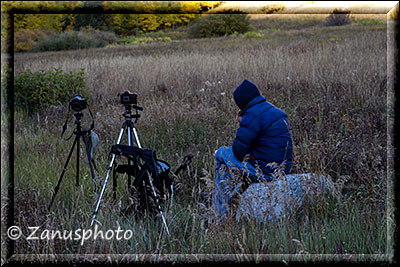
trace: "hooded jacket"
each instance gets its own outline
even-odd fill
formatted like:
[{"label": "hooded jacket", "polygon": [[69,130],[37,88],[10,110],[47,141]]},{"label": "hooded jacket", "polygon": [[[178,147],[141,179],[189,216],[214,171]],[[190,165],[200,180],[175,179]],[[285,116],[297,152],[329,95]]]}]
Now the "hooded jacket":
[{"label": "hooded jacket", "polygon": [[244,80],[235,90],[233,94],[235,102],[240,109],[242,118],[234,140],[232,147],[234,155],[238,160],[243,161],[244,157],[248,154],[250,155],[249,163],[255,167],[259,166],[264,174],[269,174],[275,170],[266,164],[274,162],[280,164],[285,161],[285,173],[289,173],[291,168],[293,147],[289,124],[286,113],[267,101],[260,93],[256,85],[246,80]]}]

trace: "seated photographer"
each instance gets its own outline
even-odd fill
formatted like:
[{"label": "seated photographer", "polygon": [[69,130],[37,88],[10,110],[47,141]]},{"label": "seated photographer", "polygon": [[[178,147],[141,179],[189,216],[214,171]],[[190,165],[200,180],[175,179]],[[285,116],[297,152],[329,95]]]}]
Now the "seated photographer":
[{"label": "seated photographer", "polygon": [[228,213],[230,200],[233,195],[238,192],[241,186],[247,182],[241,177],[247,177],[250,182],[258,182],[262,180],[271,181],[273,176],[269,175],[274,172],[274,168],[268,163],[274,163],[284,166],[284,171],[287,175],[291,169],[293,145],[287,116],[285,112],[266,101],[265,97],[261,95],[256,85],[246,80],[244,80],[235,90],[233,94],[235,102],[240,110],[237,119],[240,125],[236,133],[236,136],[231,147],[222,147],[215,151],[216,165],[216,188],[213,194],[212,204],[214,210],[220,219],[225,219]]}]

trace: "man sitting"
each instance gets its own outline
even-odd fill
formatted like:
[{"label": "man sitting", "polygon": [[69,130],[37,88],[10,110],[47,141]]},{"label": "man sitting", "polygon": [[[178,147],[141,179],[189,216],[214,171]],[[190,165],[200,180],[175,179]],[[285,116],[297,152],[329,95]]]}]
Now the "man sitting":
[{"label": "man sitting", "polygon": [[265,97],[261,95],[256,85],[246,80],[244,80],[235,90],[233,94],[235,102],[239,108],[238,120],[240,124],[233,142],[232,147],[221,147],[215,152],[216,162],[216,189],[213,195],[213,207],[220,219],[225,219],[228,213],[231,196],[237,192],[244,181],[238,181],[236,184],[231,174],[235,170],[239,172],[241,177],[245,176],[249,178],[251,182],[270,181],[273,179],[274,166],[283,166],[283,170],[287,175],[291,169],[293,147],[289,124],[286,113],[282,110],[267,102]]}]

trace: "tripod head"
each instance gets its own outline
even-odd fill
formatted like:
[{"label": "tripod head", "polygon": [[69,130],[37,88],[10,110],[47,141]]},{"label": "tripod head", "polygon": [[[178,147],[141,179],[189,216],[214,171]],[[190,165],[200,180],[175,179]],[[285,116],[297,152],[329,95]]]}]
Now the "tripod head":
[{"label": "tripod head", "polygon": [[[124,93],[120,94],[117,95],[120,96],[121,105],[122,103],[125,107],[125,111],[122,115],[126,118],[124,119],[136,119],[135,121],[135,123],[140,116],[138,113],[138,110],[142,111],[143,109],[142,107],[138,106],[137,105],[137,94],[131,92],[126,90]],[[135,114],[132,114],[132,108],[136,111]]]},{"label": "tripod head", "polygon": [[[74,113],[75,118],[76,118],[75,122],[76,126],[76,130],[78,131],[82,131],[81,126],[81,120],[83,116],[83,113],[80,111],[78,111]],[[89,108],[89,112],[92,118],[92,122],[90,127],[89,130],[83,130],[83,132],[90,132],[94,127],[94,118]]]},{"label": "tripod head", "polygon": [[80,112],[76,112],[74,115],[76,119],[75,124],[76,122],[76,124],[80,122],[81,118],[83,117],[83,113],[79,111]]},{"label": "tripod head", "polygon": [[[140,113],[139,115],[138,110],[142,111],[144,109],[141,107],[133,104],[131,105],[123,105],[125,106],[125,110],[123,114],[123,115],[125,118],[126,119],[136,119],[135,121],[135,123],[140,116]],[[135,114],[132,114],[132,107],[135,111]]]},{"label": "tripod head", "polygon": [[70,110],[72,109],[75,113],[74,112],[75,119],[76,117],[75,123],[77,126],[77,132],[81,131],[81,127],[80,120],[82,119],[83,115],[82,111],[86,109],[86,107],[89,111],[92,121],[90,128],[87,132],[93,130],[94,126],[94,117],[87,103],[87,100],[80,95],[79,94],[74,97],[74,98],[70,100],[68,107],[68,111],[66,120],[63,126],[63,129],[61,135],[62,137],[67,127],[67,123],[68,125]]},{"label": "tripod head", "polygon": [[76,119],[75,120],[76,130],[75,128],[74,134],[79,134],[81,132],[86,133],[84,132],[88,132],[94,128],[94,126],[93,122],[91,128],[87,131],[83,130],[81,126],[81,120],[83,116],[83,113],[80,111],[77,112],[75,112],[74,115]]}]

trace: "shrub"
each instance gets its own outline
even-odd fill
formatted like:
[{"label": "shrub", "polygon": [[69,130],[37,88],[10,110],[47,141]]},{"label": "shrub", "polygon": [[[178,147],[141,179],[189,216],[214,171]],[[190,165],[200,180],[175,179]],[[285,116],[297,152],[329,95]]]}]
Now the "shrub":
[{"label": "shrub", "polygon": [[189,30],[189,36],[194,38],[213,37],[223,36],[232,34],[236,32],[239,33],[244,33],[250,30],[250,17],[245,14],[211,14],[204,16],[200,17],[196,22],[192,24],[191,28]]},{"label": "shrub", "polygon": [[250,31],[252,32],[246,32],[243,36],[246,38],[260,38],[264,36],[261,32],[254,32]]},{"label": "shrub", "polygon": [[171,30],[164,30],[148,32],[140,35],[143,36],[154,38],[167,37],[168,37],[172,40],[186,39],[186,32],[183,31],[184,27],[182,27],[173,31]]},{"label": "shrub", "polygon": [[40,41],[29,50],[35,52],[51,51],[72,50],[89,48],[94,47],[102,47],[107,46],[108,42],[102,39],[96,38],[92,34],[85,32],[68,31],[60,34],[49,39],[44,40]]},{"label": "shrub", "polygon": [[285,9],[285,5],[281,4],[271,4],[267,6],[262,8],[261,11],[262,13],[267,14],[272,14],[276,13],[280,11],[283,11]]},{"label": "shrub", "polygon": [[350,17],[350,11],[348,10],[336,9],[335,8],[327,18],[324,24],[326,26],[339,26],[349,24],[353,23]]},{"label": "shrub", "polygon": [[169,42],[173,40],[169,37],[167,36],[166,36],[164,37],[158,37],[154,40],[161,42]]},{"label": "shrub", "polygon": [[31,112],[36,111],[41,108],[49,107],[55,105],[59,105],[65,103],[76,94],[84,94],[85,87],[84,76],[84,71],[64,73],[61,69],[56,68],[53,70],[34,72],[27,70],[14,76],[14,96],[16,109],[22,109]]},{"label": "shrub", "polygon": [[40,40],[46,38],[50,37],[50,33],[40,30],[34,30],[24,29],[22,30],[16,31],[14,35],[14,51],[17,52],[23,52],[27,51]]},{"label": "shrub", "polygon": [[90,38],[95,39],[102,40],[108,43],[109,44],[114,43],[118,39],[115,33],[114,32],[106,31],[101,31],[93,28],[89,26],[86,27],[81,29],[79,33],[79,34],[85,36],[90,39]]},{"label": "shrub", "polygon": [[170,37],[167,36],[163,37],[154,37],[154,38],[146,36],[142,37],[127,36],[129,37],[124,37],[117,40],[116,43],[119,44],[139,44],[155,42],[167,42],[172,41]]},{"label": "shrub", "polygon": [[102,31],[96,31],[93,35],[94,38],[96,39],[100,39],[108,43],[109,44],[113,43],[118,39],[114,32]]}]

